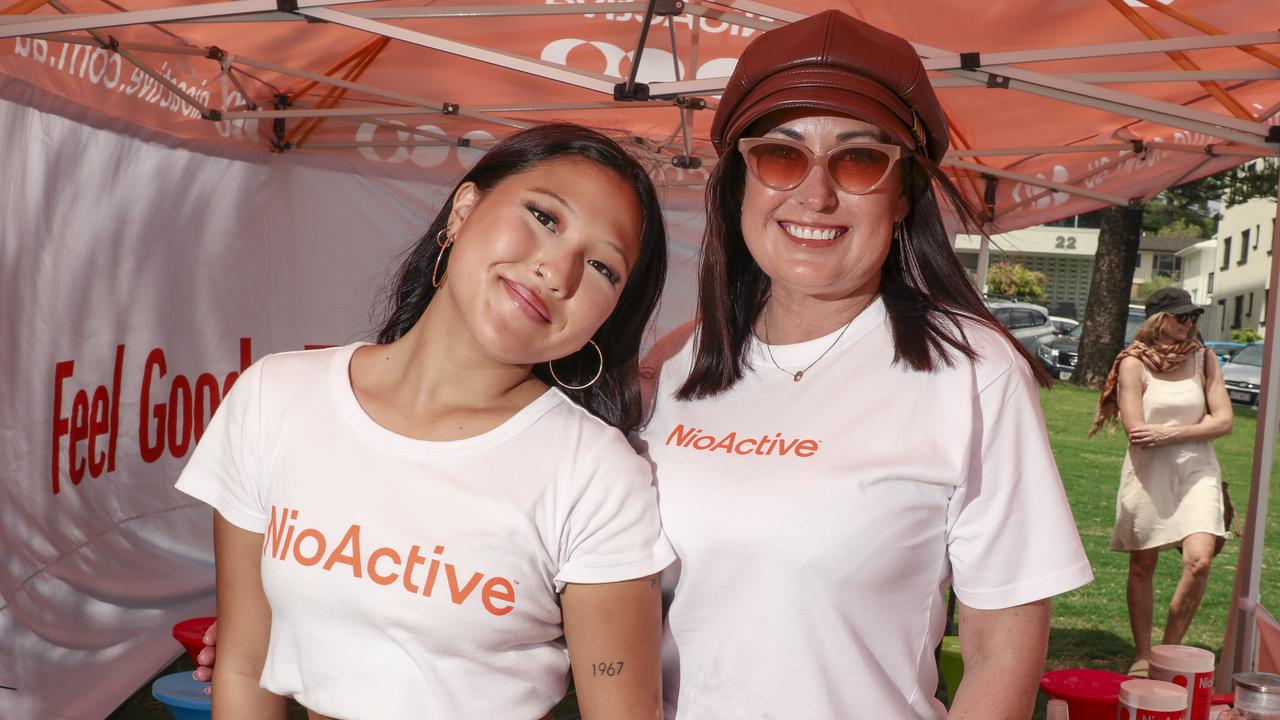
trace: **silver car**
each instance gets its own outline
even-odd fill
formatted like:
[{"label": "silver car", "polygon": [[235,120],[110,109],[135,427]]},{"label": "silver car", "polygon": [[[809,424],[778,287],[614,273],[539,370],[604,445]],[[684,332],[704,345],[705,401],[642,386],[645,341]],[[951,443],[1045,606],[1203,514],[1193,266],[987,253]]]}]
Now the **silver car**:
[{"label": "silver car", "polygon": [[1252,407],[1256,407],[1259,399],[1263,353],[1263,342],[1253,342],[1237,350],[1222,367],[1226,387],[1230,398],[1233,403]]},{"label": "silver car", "polygon": [[1003,326],[1023,345],[1032,353],[1036,352],[1041,342],[1056,337],[1057,332],[1047,309],[1041,306],[1028,303],[1009,301],[987,301],[987,306],[999,323]]},{"label": "silver car", "polygon": [[1065,335],[1075,328],[1080,322],[1071,318],[1051,316],[1050,320],[1059,336]]}]

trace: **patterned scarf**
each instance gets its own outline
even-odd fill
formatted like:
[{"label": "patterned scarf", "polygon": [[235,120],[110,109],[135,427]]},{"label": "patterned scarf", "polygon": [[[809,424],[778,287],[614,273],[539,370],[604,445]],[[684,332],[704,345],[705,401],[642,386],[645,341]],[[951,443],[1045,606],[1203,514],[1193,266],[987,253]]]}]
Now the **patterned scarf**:
[{"label": "patterned scarf", "polygon": [[1167,373],[1177,368],[1189,357],[1204,346],[1197,340],[1188,340],[1176,344],[1151,346],[1137,341],[1133,342],[1118,355],[1109,373],[1100,397],[1096,414],[1089,436],[1091,437],[1105,424],[1110,423],[1109,430],[1113,432],[1118,421],[1119,410],[1118,403],[1118,375],[1121,362],[1128,357],[1137,357],[1151,373]]}]

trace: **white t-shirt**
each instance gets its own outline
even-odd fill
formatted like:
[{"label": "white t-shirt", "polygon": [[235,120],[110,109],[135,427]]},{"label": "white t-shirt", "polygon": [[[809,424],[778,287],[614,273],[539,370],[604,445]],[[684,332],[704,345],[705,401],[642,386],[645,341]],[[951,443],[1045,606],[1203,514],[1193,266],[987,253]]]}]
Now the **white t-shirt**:
[{"label": "white t-shirt", "polygon": [[[841,339],[798,383],[774,365],[762,344],[753,340],[745,376],[730,391],[709,399],[681,403],[672,396],[687,376],[694,349],[689,325],[659,342],[654,351],[661,363],[654,416],[640,439],[654,465],[663,525],[679,559],[662,575],[669,604],[665,625],[664,678],[667,717],[683,720],[945,718],[945,709],[936,699],[935,649],[943,632],[948,580],[961,601],[977,609],[1004,608],[1048,597],[1088,583],[1092,577],[1051,453],[1032,373],[1003,336],[974,323],[965,330],[979,357],[927,375],[893,363],[892,333],[879,298],[854,320]],[[833,344],[837,333],[808,342],[770,348],[777,363],[791,372],[804,368]]]},{"label": "white t-shirt", "polygon": [[177,484],[179,489],[214,506],[230,523],[264,536],[262,580],[272,611],[269,648],[260,685],[271,692],[294,697],[311,710],[338,718],[540,718],[565,695],[569,668],[557,595],[565,583],[604,583],[642,577],[664,569],[674,557],[660,528],[650,468],[619,433],[552,389],[491,431],[456,442],[412,440],[381,427],[363,412],[349,384],[349,361],[357,345],[340,348],[269,356],[249,367],[218,410]]}]

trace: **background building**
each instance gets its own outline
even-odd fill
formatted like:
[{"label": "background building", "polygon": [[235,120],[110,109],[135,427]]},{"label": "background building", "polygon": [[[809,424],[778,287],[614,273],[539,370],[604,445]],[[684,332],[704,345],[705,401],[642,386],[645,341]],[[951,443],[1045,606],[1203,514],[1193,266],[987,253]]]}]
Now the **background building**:
[{"label": "background building", "polygon": [[1197,325],[1205,340],[1230,340],[1229,331],[1226,338],[1220,336],[1219,327],[1222,323],[1222,311],[1213,298],[1214,287],[1218,268],[1218,242],[1215,238],[1200,241],[1182,250],[1178,254],[1182,261],[1182,277],[1180,286],[1187,290],[1195,303],[1205,307],[1205,314]]},{"label": "background building", "polygon": [[1197,303],[1211,303],[1213,308],[1200,323],[1201,334],[1208,340],[1230,340],[1233,330],[1251,328],[1265,336],[1266,321],[1264,310],[1269,290],[1269,272],[1273,250],[1276,200],[1263,198],[1224,208],[1214,240],[1214,262],[1199,264],[1193,273],[1189,266],[1183,280],[1183,287],[1205,288],[1206,296],[1192,295]]},{"label": "background building", "polygon": [[[1099,228],[1076,225],[1044,225],[992,236],[989,264],[1014,263],[1045,274],[1048,278],[1046,306],[1054,316],[1082,319],[1089,292],[1095,255],[1097,251]],[[1140,240],[1139,255],[1134,276],[1132,294],[1136,295],[1139,286],[1155,277],[1164,277],[1175,283],[1182,277],[1182,265],[1186,259],[1181,252],[1198,243],[1199,239],[1144,237]],[[976,278],[981,237],[976,235],[958,235],[955,251],[971,275]]]},{"label": "background building", "polygon": [[[1021,264],[1028,269],[1044,273],[1049,279],[1047,288],[1048,298],[1044,304],[1053,315],[1077,319],[1082,317],[1089,290],[1099,231],[1096,227],[1065,227],[1037,226],[1014,232],[991,236],[990,265],[1004,262]],[[976,235],[958,235],[955,250],[972,277],[976,278],[981,237]]]},{"label": "background building", "polygon": [[1144,283],[1155,278],[1163,278],[1172,282],[1178,282],[1183,276],[1183,257],[1180,253],[1202,241],[1198,238],[1149,237],[1145,236],[1140,240],[1138,257],[1133,278],[1134,292]]}]

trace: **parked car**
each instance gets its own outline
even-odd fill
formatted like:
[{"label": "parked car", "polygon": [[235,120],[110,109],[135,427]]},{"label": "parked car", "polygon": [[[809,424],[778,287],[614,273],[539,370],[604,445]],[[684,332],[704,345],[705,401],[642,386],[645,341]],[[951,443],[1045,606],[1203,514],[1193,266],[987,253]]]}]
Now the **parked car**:
[{"label": "parked car", "polygon": [[1050,320],[1054,327],[1058,335],[1065,335],[1081,323],[1076,320],[1069,318],[1055,316],[1051,316]]},{"label": "parked car", "polygon": [[1055,337],[1055,330],[1047,309],[1038,305],[1013,301],[988,301],[987,306],[999,323],[1003,326],[1023,345],[1031,352],[1035,353],[1042,341]]},{"label": "parked car", "polygon": [[1263,342],[1255,342],[1244,346],[1233,353],[1230,358],[1223,366],[1223,374],[1229,397],[1233,403],[1252,407],[1256,407],[1259,399],[1263,353]]},{"label": "parked car", "polygon": [[1241,348],[1245,347],[1245,343],[1221,341],[1209,341],[1204,343],[1215,355],[1218,359],[1220,364],[1225,364],[1235,352]]},{"label": "parked car", "polygon": [[[1063,336],[1044,340],[1036,351],[1038,359],[1054,377],[1064,380],[1070,379],[1077,364],[1079,340],[1085,326],[1081,323]],[[1124,339],[1125,347],[1130,343],[1146,319],[1143,309],[1130,306]]]}]

